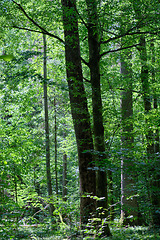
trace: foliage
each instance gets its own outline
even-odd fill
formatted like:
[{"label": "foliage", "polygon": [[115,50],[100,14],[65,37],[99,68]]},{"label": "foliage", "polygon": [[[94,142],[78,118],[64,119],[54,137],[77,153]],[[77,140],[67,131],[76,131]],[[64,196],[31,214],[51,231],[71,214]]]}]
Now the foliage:
[{"label": "foliage", "polygon": [[[0,6],[0,44],[1,48],[0,63],[0,74],[1,78],[0,87],[0,201],[0,239],[54,239],[84,239],[88,239],[95,229],[91,221],[84,231],[80,231],[79,214],[79,178],[76,142],[71,114],[65,70],[62,17],[62,9],[59,1],[32,1],[21,0],[18,5],[11,1],[1,1]],[[159,239],[158,230],[153,228],[153,211],[155,207],[152,203],[151,195],[158,196],[159,186],[154,183],[159,183],[159,150],[152,155],[147,153],[148,141],[147,136],[152,130],[153,136],[149,144],[154,146],[154,150],[159,143],[160,120],[159,105],[159,63],[160,50],[159,45],[159,1],[115,1],[97,1],[99,41],[100,51],[100,57],[99,61],[101,73],[101,95],[103,103],[103,123],[105,135],[106,157],[102,162],[94,164],[112,174],[108,174],[109,186],[113,186],[109,191],[109,210],[114,206],[113,212],[114,222],[107,219],[111,226],[113,237],[108,239]],[[126,228],[120,227],[118,221],[121,209],[120,203],[121,197],[121,160],[128,157],[134,165],[134,170],[130,167],[128,171],[134,171],[134,185],[129,189],[135,191],[144,225],[152,228],[143,227],[131,228],[127,226]],[[134,142],[132,152],[127,147],[122,149],[121,100],[122,92],[129,90],[129,78],[124,78],[120,72],[121,57],[125,55],[128,48],[132,50],[132,59],[128,60],[132,67],[133,116],[125,124],[133,123],[133,130]],[[52,183],[54,196],[50,201],[47,195],[45,160],[45,147],[43,97],[42,54],[42,32],[47,34],[47,65],[48,77],[46,81],[48,85],[51,161]],[[91,119],[91,125],[93,129],[92,99],[92,93],[90,79],[89,58],[87,36],[87,26],[88,18],[86,8],[86,1],[77,1],[77,8],[79,24],[81,54],[83,66],[84,83]],[[143,98],[144,94],[141,79],[141,68],[139,42],[142,32],[146,40],[148,75],[149,97],[152,108],[149,112],[145,112]],[[58,176],[59,194],[56,196],[55,167],[55,153],[54,124],[55,114],[57,118],[57,132],[58,164],[57,168]],[[67,201],[62,200],[63,180],[63,154],[67,154]],[[55,208],[54,214],[55,228],[51,230],[51,222],[47,206],[51,200]],[[37,26],[25,16],[20,5],[33,21],[37,21]],[[92,152],[96,155],[101,155],[102,152]],[[150,44],[154,42],[154,52]],[[135,196],[129,195],[128,200]],[[56,98],[56,106],[53,105]],[[82,237],[85,231],[86,235]]]}]

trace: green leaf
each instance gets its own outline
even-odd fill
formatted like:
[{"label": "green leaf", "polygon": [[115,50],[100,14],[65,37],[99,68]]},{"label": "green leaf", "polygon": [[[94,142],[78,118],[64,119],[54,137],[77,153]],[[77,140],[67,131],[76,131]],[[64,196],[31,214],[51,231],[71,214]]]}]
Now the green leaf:
[{"label": "green leaf", "polygon": [[14,56],[13,54],[10,54],[6,55],[2,55],[1,54],[0,59],[3,59],[5,61],[9,61],[13,60]]}]

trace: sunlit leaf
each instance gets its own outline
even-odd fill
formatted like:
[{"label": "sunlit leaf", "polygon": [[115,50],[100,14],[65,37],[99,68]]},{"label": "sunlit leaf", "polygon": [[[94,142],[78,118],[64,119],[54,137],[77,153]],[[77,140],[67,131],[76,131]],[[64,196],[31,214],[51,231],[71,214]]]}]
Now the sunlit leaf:
[{"label": "sunlit leaf", "polygon": [[13,60],[14,56],[13,54],[10,54],[6,55],[2,55],[1,54],[0,59],[3,59],[5,61],[9,61]]}]

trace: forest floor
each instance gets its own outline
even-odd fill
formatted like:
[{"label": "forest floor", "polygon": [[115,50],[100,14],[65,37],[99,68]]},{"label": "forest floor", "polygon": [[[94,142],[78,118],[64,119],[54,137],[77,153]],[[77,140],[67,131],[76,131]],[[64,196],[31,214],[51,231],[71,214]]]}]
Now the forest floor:
[{"label": "forest floor", "polygon": [[3,240],[29,240],[27,239],[34,240],[86,240],[98,239],[119,240],[160,240],[160,229],[152,230],[147,230],[149,229],[145,227],[141,227],[115,228],[111,228],[112,236],[112,237],[103,238],[101,237],[97,238],[86,236],[84,237],[80,235],[76,231],[69,229],[68,230],[64,229],[64,232],[62,229],[58,231],[56,230],[51,231],[44,226],[40,226],[36,225],[32,226],[28,225],[29,226],[21,226],[17,229],[15,229],[11,231],[11,228],[6,229],[2,231],[2,227],[0,230],[0,239]]}]

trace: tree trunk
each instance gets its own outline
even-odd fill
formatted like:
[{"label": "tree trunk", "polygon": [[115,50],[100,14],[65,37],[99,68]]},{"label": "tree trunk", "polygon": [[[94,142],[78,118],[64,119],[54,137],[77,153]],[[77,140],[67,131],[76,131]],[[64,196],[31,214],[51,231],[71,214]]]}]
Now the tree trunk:
[{"label": "tree trunk", "polygon": [[[47,186],[48,194],[49,198],[52,198],[52,186],[51,179],[50,162],[50,147],[49,130],[49,125],[48,108],[48,104],[47,87],[47,64],[46,57],[47,59],[46,52],[46,37],[44,33],[43,35],[43,41],[44,51],[43,66],[44,82],[43,86],[44,92],[44,103],[45,121],[45,128],[46,146],[46,166],[47,182]],[[54,207],[52,203],[50,203],[50,213],[51,217],[53,215]]]},{"label": "tree trunk", "polygon": [[[89,56],[89,63],[91,79],[92,93],[92,97],[93,119],[93,124],[94,138],[95,150],[97,154],[96,157],[96,163],[98,167],[97,176],[96,188],[97,196],[100,198],[97,202],[97,207],[100,209],[99,214],[99,218],[107,220],[108,214],[108,206],[107,183],[107,177],[105,167],[106,161],[105,163],[107,157],[105,153],[104,132],[102,110],[101,88],[100,87],[100,68],[99,64],[100,56],[100,49],[98,27],[97,4],[95,0],[86,0],[88,16],[88,34]],[[105,222],[103,226],[103,235],[110,236],[110,231],[107,223]]]},{"label": "tree trunk", "polygon": [[[87,101],[83,83],[83,79],[81,61],[79,41],[78,23],[76,11],[76,0],[62,0],[63,14],[63,20],[65,43],[65,53],[66,67],[67,77],[71,107],[71,111],[72,115],[76,138],[78,153],[79,165],[80,187],[80,194],[81,196],[80,201],[80,205],[81,225],[86,224],[91,217],[91,216],[95,214],[96,208],[95,199],[88,197],[91,195],[95,196],[96,192],[96,178],[94,166],[94,159],[92,154],[93,148],[93,141],[91,131],[90,118],[87,105]],[[87,197],[84,196],[88,195]]]},{"label": "tree trunk", "polygon": [[[155,144],[154,143],[155,161],[155,168],[158,170],[153,170],[156,171],[155,180],[154,187],[155,185],[155,191],[153,194],[155,195],[153,200],[152,201],[153,205],[156,206],[156,210],[159,209],[160,209],[160,195],[159,191],[160,187],[160,172],[158,169],[160,169],[160,158],[159,154],[160,150],[159,130],[159,126],[160,124],[157,124],[157,126],[155,126],[155,134],[154,138]],[[154,88],[154,84],[156,84],[155,64],[155,51],[154,42],[151,42],[151,49],[152,59],[151,64],[152,64],[151,68],[151,72],[153,88],[153,107],[156,111],[158,107],[158,102],[157,95]],[[160,226],[160,224],[158,221],[159,218],[160,220],[160,213],[159,215],[157,210],[154,215],[154,222],[155,224]]]},{"label": "tree trunk", "polygon": [[[155,51],[154,42],[151,42],[151,55],[152,53],[151,60],[152,58],[151,62],[151,66],[152,64],[151,69],[152,82],[153,86],[153,108],[156,109],[158,108],[158,102],[157,95],[155,91],[155,86],[154,86],[156,83],[155,67]],[[159,153],[160,149],[159,138],[159,132],[158,128],[159,126],[160,125],[156,126],[155,139],[155,145],[154,147],[155,153]]]},{"label": "tree trunk", "polygon": [[[145,133],[146,139],[146,148],[148,159],[149,172],[149,176],[151,196],[150,197],[151,203],[153,207],[152,214],[153,224],[156,225],[160,225],[160,220],[159,222],[160,216],[160,195],[159,190],[157,187],[157,183],[159,186],[160,178],[158,174],[157,176],[157,171],[153,163],[155,162],[155,157],[154,150],[155,152],[154,145],[154,135],[151,127],[148,122],[147,117],[146,119],[146,135]],[[139,44],[140,44],[139,48],[141,65],[141,80],[143,96],[144,107],[145,113],[146,115],[150,113],[151,109],[151,100],[150,96],[149,79],[148,81],[149,75],[149,71],[147,63],[147,53],[145,37],[144,35],[141,35]],[[137,20],[145,18],[142,12],[141,11],[141,5],[142,3],[138,1],[133,1],[133,6]],[[157,160],[157,164],[159,167],[159,160]],[[154,78],[154,75],[152,75],[152,78]]]},{"label": "tree trunk", "polygon": [[109,197],[108,201],[109,209],[109,217],[110,221],[114,221],[114,217],[115,213],[114,208],[114,204],[113,193],[114,195],[113,181],[112,170],[108,170],[107,172],[108,178],[108,189]]},{"label": "tree trunk", "polygon": [[[149,173],[151,197],[152,208],[153,206],[152,212],[153,224],[156,225],[160,225],[160,214],[159,210],[160,206],[160,195],[158,186],[160,181],[159,176],[157,173],[156,169],[156,165],[158,166],[159,166],[158,161],[155,166],[154,142],[154,138],[153,131],[148,122],[147,117],[146,119],[146,132],[147,152],[148,157]],[[151,109],[151,102],[149,84],[148,77],[149,79],[149,71],[147,63],[147,54],[145,37],[141,35],[140,42],[140,48],[139,46],[141,65],[141,79],[143,95],[143,99],[145,112],[146,115],[150,113]]]},{"label": "tree trunk", "polygon": [[135,184],[136,180],[135,167],[133,152],[134,137],[133,136],[133,119],[132,121],[133,114],[133,110],[132,87],[132,67],[129,62],[132,56],[130,51],[121,55],[121,75],[125,84],[125,88],[126,90],[121,93],[121,103],[122,135],[121,139],[122,143],[122,154],[123,152],[121,163],[121,223],[124,225],[139,225],[138,206],[136,194]]},{"label": "tree trunk", "polygon": [[35,190],[39,197],[40,195],[41,197],[41,193],[40,184],[38,178],[38,176],[40,169],[38,164],[37,163],[34,167],[34,186]]},{"label": "tree trunk", "polygon": [[67,154],[64,153],[63,156],[63,182],[62,197],[65,202],[67,199]]},{"label": "tree trunk", "polygon": [[56,189],[56,193],[58,199],[58,175],[57,160],[57,116],[56,101],[56,97],[54,97],[54,136],[55,140],[54,138],[55,148],[55,173]]}]

